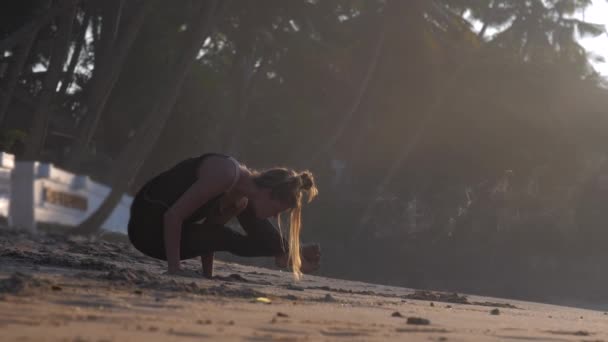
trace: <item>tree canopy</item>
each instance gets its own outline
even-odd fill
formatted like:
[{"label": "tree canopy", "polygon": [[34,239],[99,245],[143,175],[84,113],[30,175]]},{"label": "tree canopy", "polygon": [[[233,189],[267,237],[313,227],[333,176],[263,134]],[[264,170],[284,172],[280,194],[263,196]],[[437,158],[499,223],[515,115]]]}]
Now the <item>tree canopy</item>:
[{"label": "tree canopy", "polygon": [[[510,272],[519,274],[527,256],[559,257],[599,252],[608,239],[606,220],[608,161],[608,98],[602,79],[589,64],[590,54],[577,42],[580,36],[605,34],[604,27],[575,17],[590,5],[591,0],[365,0],[161,1],[87,0],[27,0],[5,5],[0,17],[0,146],[22,158],[45,160],[110,184],[117,194],[135,191],[148,179],[183,158],[211,151],[230,153],[249,165],[261,168],[280,164],[313,170],[320,184],[321,198],[305,210],[305,235],[331,246],[325,271],[333,275],[433,286],[470,286],[454,277],[467,263],[489,278],[496,275],[492,267],[511,256],[515,245],[521,253]],[[398,271],[371,265],[387,263],[402,260]],[[110,199],[98,219],[113,205]]]}]

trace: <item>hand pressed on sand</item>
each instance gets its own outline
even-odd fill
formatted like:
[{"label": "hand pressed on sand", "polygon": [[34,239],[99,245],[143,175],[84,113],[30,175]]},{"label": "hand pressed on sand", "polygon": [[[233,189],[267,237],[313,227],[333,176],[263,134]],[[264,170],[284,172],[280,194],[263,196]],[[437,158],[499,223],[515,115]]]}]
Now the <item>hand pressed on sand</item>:
[{"label": "hand pressed on sand", "polygon": [[[309,244],[301,247],[301,263],[302,261],[301,271],[304,273],[310,273],[315,271],[319,269],[320,265],[321,252],[319,244]],[[284,255],[277,256],[275,260],[277,266],[283,268],[288,266],[288,260],[289,256],[286,254],[282,254]]]},{"label": "hand pressed on sand", "polygon": [[[248,203],[248,199],[244,197],[236,201],[234,205],[226,207],[220,209],[220,213],[218,216],[214,216],[209,219],[210,224],[211,223],[223,225],[238,215],[247,207]],[[213,270],[214,252],[209,253],[201,256],[201,263],[203,276],[207,278],[213,278]]]}]

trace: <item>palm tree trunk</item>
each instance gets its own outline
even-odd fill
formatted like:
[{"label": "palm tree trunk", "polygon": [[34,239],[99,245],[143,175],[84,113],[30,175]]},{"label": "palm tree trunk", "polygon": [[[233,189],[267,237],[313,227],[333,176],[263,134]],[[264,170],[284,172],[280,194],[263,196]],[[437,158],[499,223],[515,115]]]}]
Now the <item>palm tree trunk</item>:
[{"label": "palm tree trunk", "polygon": [[139,128],[135,137],[123,151],[117,161],[117,167],[113,169],[112,180],[112,190],[101,205],[99,209],[71,232],[77,234],[92,234],[98,231],[119,201],[123,193],[135,177],[139,168],[153,149],[156,141],[170,116],[187,74],[194,62],[202,44],[209,34],[218,15],[218,0],[210,0],[207,8],[199,4],[200,8],[199,13],[194,19],[186,45],[177,63],[174,71],[166,86],[166,95],[158,100],[153,112]]},{"label": "palm tree trunk", "polygon": [[[40,29],[58,13],[62,9],[58,6],[49,11],[46,5],[39,9],[38,17],[1,43],[0,52],[6,49],[12,48],[16,46],[16,51],[13,63],[10,68],[10,72],[7,78],[6,86],[1,97],[0,104],[0,125],[3,123],[14,94],[20,75],[30,53],[34,42]],[[10,42],[14,41],[14,45]]]},{"label": "palm tree trunk", "polygon": [[[95,77],[97,72],[103,72],[102,68],[100,68],[101,64],[105,64],[110,61],[110,57],[113,53],[113,47],[116,41],[118,35],[120,23],[120,18],[122,17],[124,0],[119,0],[118,2],[112,1],[105,2],[101,5],[102,7],[101,11],[102,15],[101,22],[101,28],[102,28],[98,45],[99,49],[94,52],[99,59],[95,63],[96,68],[93,72]],[[155,1],[147,1],[148,3]]]},{"label": "palm tree trunk", "polygon": [[[347,126],[359,109],[362,100],[367,91],[369,83],[375,73],[377,67],[378,61],[383,49],[386,35],[387,28],[386,19],[384,22],[373,50],[374,51],[362,80],[360,84],[356,95],[348,110],[344,115],[334,133],[313,155],[310,162],[313,163],[317,161],[323,154],[331,154],[330,150],[336,143],[344,133]],[[389,9],[385,8],[385,12]]]},{"label": "palm tree trunk", "polygon": [[445,102],[449,94],[453,93],[455,88],[461,84],[461,80],[465,75],[470,63],[475,60],[472,53],[468,58],[464,58],[464,62],[459,66],[454,71],[442,86],[435,93],[434,98],[423,113],[422,117],[409,141],[405,144],[403,148],[394,159],[387,171],[379,181],[376,186],[375,193],[369,200],[364,211],[360,218],[359,223],[353,230],[350,240],[355,241],[363,231],[375,208],[376,203],[376,199],[382,195],[401,169],[403,165],[426,132],[428,127],[435,119],[435,117]]},{"label": "palm tree trunk", "polygon": [[85,41],[85,36],[87,29],[89,25],[90,18],[90,14],[91,13],[87,12],[84,17],[80,30],[77,35],[74,47],[69,64],[63,79],[59,92],[59,94],[65,94],[67,90],[71,84],[75,69],[80,59],[80,55]]},{"label": "palm tree trunk", "polygon": [[488,26],[487,22],[484,22],[482,27],[478,34],[477,33],[478,38],[483,39],[483,38],[485,35],[486,29],[487,31]]},{"label": "palm tree trunk", "polygon": [[7,85],[2,95],[2,99],[0,101],[0,125],[4,122],[9,106],[11,102],[18,83],[19,77],[30,53],[33,44],[37,35],[38,31],[34,31],[25,37],[22,45],[17,47],[14,61],[10,68],[10,72],[7,78]]},{"label": "palm tree trunk", "polygon": [[482,27],[479,32],[478,31],[477,37],[483,40],[484,37],[487,30],[489,26],[488,21],[490,20],[486,17],[492,12],[494,4],[494,1],[489,1],[483,13],[484,18],[483,19],[483,23]]},{"label": "palm tree trunk", "polygon": [[24,160],[35,160],[40,154],[42,150],[47,128],[49,114],[51,111],[51,101],[53,96],[56,92],[57,87],[69,48],[72,28],[77,6],[77,0],[71,0],[68,5],[70,9],[62,16],[52,52],[50,61],[43,85],[38,106],[34,114],[34,121],[30,130],[25,148]]},{"label": "palm tree trunk", "polygon": [[[246,71],[251,63],[247,63],[252,55],[254,38],[252,30],[243,35],[237,35],[234,40],[235,48],[235,53],[228,73],[227,82],[223,87],[230,98],[226,103],[235,105],[228,107],[227,111],[222,114],[222,124],[220,127],[220,149],[229,153],[235,153],[232,151],[232,145],[234,134],[234,126],[237,121],[237,117],[243,115],[243,111],[247,111],[247,106],[244,106],[244,96],[247,83]],[[246,27],[251,24],[247,21],[240,24]],[[251,20],[248,17],[243,20]]]},{"label": "palm tree trunk", "polygon": [[72,146],[72,152],[69,159],[66,164],[69,169],[74,169],[80,162],[85,154],[96,131],[100,119],[108,99],[121,71],[127,57],[128,53],[140,30],[148,13],[153,7],[154,1],[146,1],[129,22],[129,25],[125,28],[123,36],[117,45],[116,51],[112,54],[106,52],[107,60],[99,64],[100,70],[94,77],[88,93],[88,98],[87,105],[84,110],[88,112],[85,116],[77,137]]},{"label": "palm tree trunk", "polygon": [[[237,148],[239,137],[241,133],[241,126],[243,125],[243,121],[247,116],[249,110],[250,88],[251,79],[245,75],[249,71],[243,71],[244,74],[241,81],[241,84],[237,85],[237,93],[235,101],[236,103],[236,114],[227,124],[227,128],[230,127],[231,134],[228,137],[226,151],[230,154],[236,156],[238,152]],[[248,67],[243,68],[248,70]]]},{"label": "palm tree trunk", "polygon": [[122,198],[130,182],[119,182],[125,180],[118,180],[113,184],[110,192],[104,199],[100,206],[88,217],[76,227],[69,232],[70,234],[83,235],[89,235],[97,232],[112,213]]},{"label": "palm tree trunk", "polygon": [[236,116],[230,125],[232,131],[227,150],[230,155],[238,156],[238,148],[243,131],[243,127],[248,116],[251,99],[251,93],[258,75],[263,75],[265,67],[267,64],[267,58],[262,57],[260,65],[256,67],[255,52],[255,48],[250,56],[250,62],[243,68],[241,81],[237,92],[237,107]]},{"label": "palm tree trunk", "polygon": [[54,18],[65,10],[67,5],[61,2],[57,5],[49,9],[45,9],[30,22],[0,42],[0,53],[10,49],[26,39],[30,35],[34,32],[38,32],[41,28],[50,22]]}]

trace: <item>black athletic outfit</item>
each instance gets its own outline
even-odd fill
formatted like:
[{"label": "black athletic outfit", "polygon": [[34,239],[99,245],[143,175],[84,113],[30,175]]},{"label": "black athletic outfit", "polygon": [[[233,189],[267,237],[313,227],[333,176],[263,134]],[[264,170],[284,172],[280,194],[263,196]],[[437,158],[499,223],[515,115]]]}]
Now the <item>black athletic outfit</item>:
[{"label": "black athletic outfit", "polygon": [[[205,219],[219,214],[219,205],[222,195],[218,195],[200,207],[188,218],[182,224],[180,255],[181,260],[197,257],[215,251],[227,251],[240,256],[275,256],[286,252],[288,245],[278,230],[269,220],[257,218],[250,204],[237,218],[247,235],[242,234],[222,225],[207,222],[199,223]],[[209,153],[198,157],[186,159],[147,182],[139,191],[132,202],[128,227],[129,239],[136,249],[149,256],[160,259],[166,260],[164,241],[163,217],[165,212],[197,179],[197,169],[207,156],[214,156],[229,157],[221,154]]]}]

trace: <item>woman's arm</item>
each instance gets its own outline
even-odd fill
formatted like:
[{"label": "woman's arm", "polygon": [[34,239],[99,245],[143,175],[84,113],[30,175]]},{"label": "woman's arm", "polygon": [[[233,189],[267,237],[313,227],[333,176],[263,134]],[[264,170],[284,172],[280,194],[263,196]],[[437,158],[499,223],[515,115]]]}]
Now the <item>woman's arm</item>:
[{"label": "woman's arm", "polygon": [[201,167],[198,172],[198,178],[196,182],[187,189],[184,193],[164,214],[164,238],[166,255],[169,273],[177,273],[180,269],[180,251],[181,233],[183,221],[187,218],[197,209],[216,196],[224,192],[230,185],[235,176],[233,163],[224,158],[209,157]]},{"label": "woman's arm", "polygon": [[[236,216],[240,214],[247,206],[248,202],[247,198],[243,197],[234,204],[224,210],[221,215],[208,218],[208,222],[215,224],[224,225],[231,219]],[[214,252],[209,253],[201,256],[201,263],[203,275],[207,278],[211,279],[213,276],[213,272]]]}]

